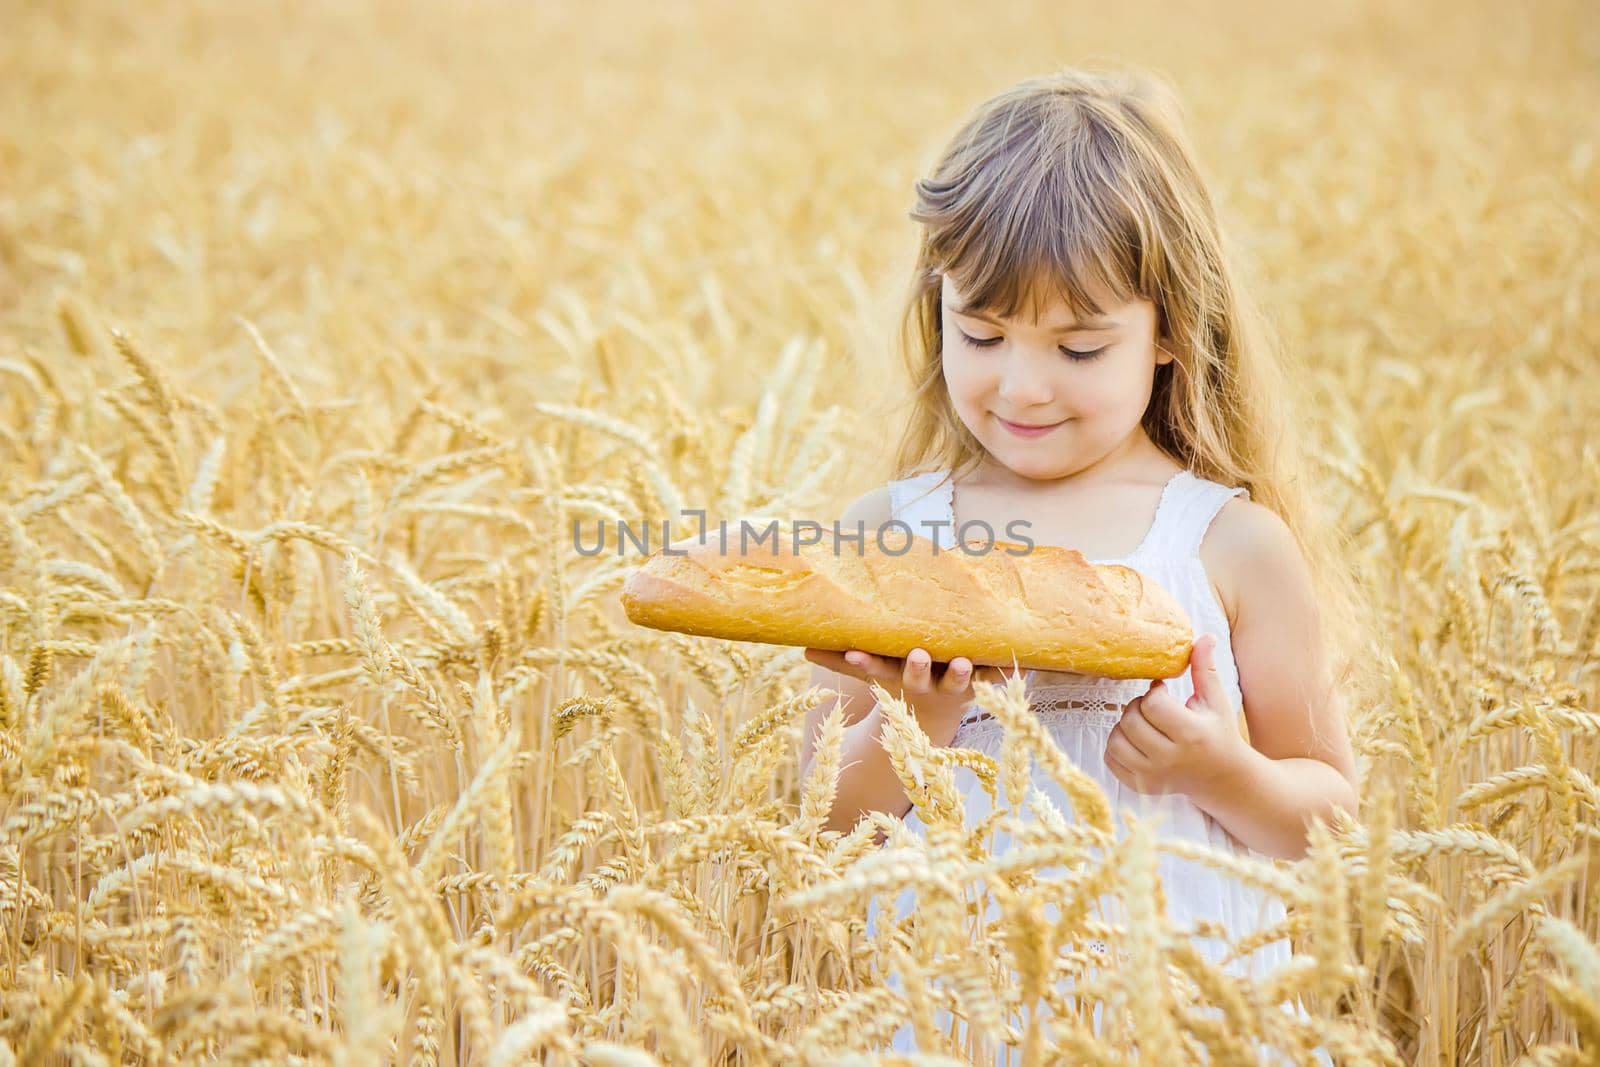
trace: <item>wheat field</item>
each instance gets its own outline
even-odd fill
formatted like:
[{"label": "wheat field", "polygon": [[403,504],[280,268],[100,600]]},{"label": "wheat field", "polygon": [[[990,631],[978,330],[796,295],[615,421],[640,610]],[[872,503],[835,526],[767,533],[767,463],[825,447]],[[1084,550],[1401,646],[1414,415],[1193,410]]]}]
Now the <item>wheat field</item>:
[{"label": "wheat field", "polygon": [[[1035,1063],[1250,1063],[1250,1035],[1354,1064],[1600,1063],[1600,454],[1589,435],[1600,422],[1600,15],[1590,3],[1215,7],[955,4],[153,3],[0,3],[0,834],[0,1063],[832,1064],[878,1062],[894,1029],[913,1022],[928,1063],[973,1061],[933,1023],[942,1009]],[[1174,79],[1241,266],[1295,357],[1319,479],[1383,624],[1369,644],[1384,683],[1351,704],[1363,791],[1360,819],[1318,828],[1306,858],[1235,865],[1286,902],[1297,965],[1255,986],[1205,963],[1152,909],[1157,841],[1141,829],[1090,863],[1103,821],[1033,826],[1033,854],[1072,866],[1069,884],[989,861],[980,843],[939,832],[925,845],[885,816],[843,836],[824,829],[843,723],[828,720],[815,773],[799,780],[799,723],[819,699],[799,651],[641,631],[620,616],[617,592],[634,558],[574,552],[572,523],[676,520],[680,510],[825,518],[886,475],[880,401],[901,388],[889,341],[914,242],[909,187],[970,106],[1023,76],[1092,59],[1145,64]],[[897,762],[931,824],[953,822],[950,769],[971,754],[931,747],[902,707],[890,713]],[[1061,1004],[1051,983],[1083,971],[1088,936],[1122,945],[1132,962]],[[916,926],[865,938],[866,903],[913,884],[924,893]],[[1144,921],[1116,926],[1077,906],[1049,923],[1043,902],[1115,893]],[[984,699],[1024,736],[1027,703],[1001,691]],[[1306,1021],[1267,1008],[1290,994],[1308,1007]],[[987,780],[1020,773],[1012,745]]]}]

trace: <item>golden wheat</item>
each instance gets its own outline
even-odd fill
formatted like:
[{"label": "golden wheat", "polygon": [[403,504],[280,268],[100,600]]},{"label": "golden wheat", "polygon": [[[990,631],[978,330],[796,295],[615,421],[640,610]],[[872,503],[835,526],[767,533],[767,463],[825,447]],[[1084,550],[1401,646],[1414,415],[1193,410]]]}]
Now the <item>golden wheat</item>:
[{"label": "golden wheat", "polygon": [[[1255,1064],[1262,1044],[1350,1063],[1592,1063],[1600,1032],[1600,451],[1593,446],[1600,149],[1584,104],[1596,95],[1589,10],[1564,0],[1506,21],[1498,8],[1364,3],[1331,13],[955,6],[766,11],[757,21],[635,4],[598,38],[582,10],[487,3],[451,13],[349,0],[283,7],[73,2],[8,10],[0,48],[16,102],[0,119],[7,178],[0,243],[0,1063],[869,1064],[907,1026],[928,1063],[986,1062],[1003,1045],[1028,1062]],[[1002,736],[993,752],[935,746],[903,703],[883,695],[883,741],[926,832],[876,812],[844,834],[826,829],[843,757],[844,709],[829,707],[806,778],[793,758],[803,718],[822,700],[797,652],[638,630],[616,605],[629,566],[614,526],[782,514],[819,519],[882,478],[888,400],[904,392],[888,345],[912,233],[902,203],[940,129],[993,86],[1097,51],[1166,69],[1182,85],[1222,219],[1297,360],[1321,505],[1337,520],[1375,608],[1374,683],[1350,696],[1363,796],[1359,818],[1314,826],[1300,861],[1224,853],[1116,822],[1108,797],[1048,741],[1019,684],[979,687]],[[1206,865],[1286,905],[1282,921],[1206,953],[1165,920],[1166,858]],[[1294,942],[1295,963],[1254,981],[1228,967],[1279,936]],[[918,908],[866,937],[865,909],[909,889]],[[970,823],[956,784],[968,780],[993,803]],[[1072,811],[1051,806],[1034,775],[1063,786]]]}]

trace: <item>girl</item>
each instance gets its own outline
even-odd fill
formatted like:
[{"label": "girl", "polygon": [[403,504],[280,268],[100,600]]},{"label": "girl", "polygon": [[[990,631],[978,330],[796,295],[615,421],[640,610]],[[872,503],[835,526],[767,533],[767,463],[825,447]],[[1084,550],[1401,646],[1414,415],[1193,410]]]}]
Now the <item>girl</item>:
[{"label": "girl", "polygon": [[[912,218],[924,226],[900,342],[911,374],[910,414],[891,482],[852,503],[839,524],[848,531],[899,519],[949,549],[977,519],[995,531],[1022,517],[1034,542],[1078,548],[1090,561],[1123,564],[1160,583],[1184,605],[1198,632],[1188,669],[1179,678],[1139,682],[1030,670],[1029,695],[1050,736],[1120,809],[1131,809],[1159,835],[1267,857],[1303,856],[1309,818],[1357,808],[1354,761],[1344,722],[1347,657],[1359,635],[1359,608],[1330,530],[1316,522],[1285,421],[1285,378],[1232,271],[1170,87],[1148,76],[1071,70],[1025,81],[979,107],[922,181]],[[813,683],[841,691],[849,724],[831,827],[846,831],[869,809],[901,815],[915,834],[924,829],[887,760],[870,682],[902,695],[934,743],[999,754],[1001,725],[973,706],[973,680],[1001,675],[961,659],[935,665],[920,647],[903,659],[808,649]],[[1162,887],[1175,930],[1209,920],[1237,939],[1284,916],[1281,902],[1205,865],[1160,852]],[[1289,960],[1290,944],[1281,939],[1227,965],[1235,973],[1261,977]],[[991,801],[968,768],[955,768],[971,828],[989,814]],[[808,769],[826,706],[815,707],[803,728],[802,766]],[[1038,769],[1032,782],[1071,820],[1072,804],[1051,777]],[[1214,964],[1227,954],[1225,941],[1193,933],[1195,946]],[[909,1023],[894,1036],[894,1050],[914,1048]],[[897,904],[902,918],[914,909],[914,889]]]}]

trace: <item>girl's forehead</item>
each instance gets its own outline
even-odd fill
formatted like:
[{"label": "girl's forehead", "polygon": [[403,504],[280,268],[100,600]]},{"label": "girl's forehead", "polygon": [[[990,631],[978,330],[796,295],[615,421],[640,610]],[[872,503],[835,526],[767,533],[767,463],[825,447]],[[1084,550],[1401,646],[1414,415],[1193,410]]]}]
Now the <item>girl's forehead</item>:
[{"label": "girl's forehead", "polygon": [[[1035,280],[1031,288],[1024,290],[1028,295],[1016,320],[1036,324],[1071,323],[1076,317],[1071,306],[1062,293],[1060,280]],[[942,274],[942,301],[958,312],[978,312],[993,318],[1001,317],[996,309],[974,306],[948,271]],[[1103,285],[1088,280],[1084,285],[1087,294],[1102,314],[1112,314],[1134,302],[1119,297]]]}]

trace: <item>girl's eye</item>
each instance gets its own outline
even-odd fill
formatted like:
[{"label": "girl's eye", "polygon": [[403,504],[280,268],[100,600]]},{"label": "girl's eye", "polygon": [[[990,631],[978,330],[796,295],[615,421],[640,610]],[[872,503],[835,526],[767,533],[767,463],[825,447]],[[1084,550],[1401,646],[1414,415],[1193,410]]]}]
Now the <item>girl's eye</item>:
[{"label": "girl's eye", "polygon": [[[1103,347],[1095,350],[1085,352],[1062,347],[1061,351],[1075,361],[1087,362],[1099,357],[1107,350]],[[965,343],[974,348],[987,348],[999,343],[1003,339],[998,337],[981,339],[972,337],[963,331],[957,330]]]}]

